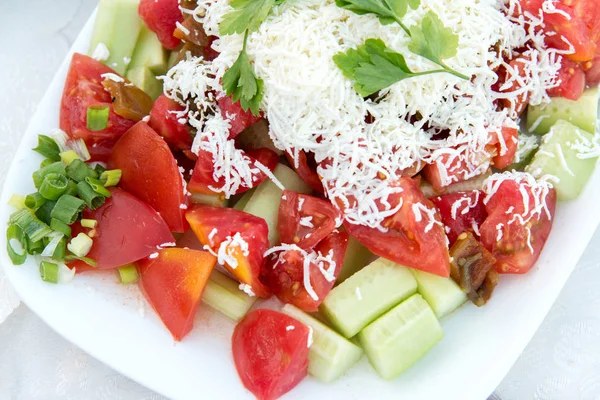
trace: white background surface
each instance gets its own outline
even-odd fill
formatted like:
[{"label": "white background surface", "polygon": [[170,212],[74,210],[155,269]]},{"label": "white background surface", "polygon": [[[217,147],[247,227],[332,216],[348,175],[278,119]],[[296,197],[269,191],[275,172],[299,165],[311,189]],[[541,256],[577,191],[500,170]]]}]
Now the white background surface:
[{"label": "white background surface", "polygon": [[[600,233],[597,233],[555,305],[531,343],[493,396],[502,399],[600,399],[600,247]],[[18,306],[18,300],[12,293],[0,270],[0,400],[24,399],[28,400],[47,399],[163,399],[96,361],[58,336],[24,306]],[[96,4],[96,0],[0,0],[0,186],[15,149],[39,100],[71,44]],[[485,365],[475,365],[470,373],[475,381],[478,373],[485,373]]]}]

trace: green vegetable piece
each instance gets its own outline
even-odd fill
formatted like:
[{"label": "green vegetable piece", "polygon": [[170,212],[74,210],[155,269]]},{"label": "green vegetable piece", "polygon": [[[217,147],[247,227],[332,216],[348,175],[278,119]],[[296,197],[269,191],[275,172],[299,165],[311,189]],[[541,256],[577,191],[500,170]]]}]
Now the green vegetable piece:
[{"label": "green vegetable piece", "polygon": [[23,231],[19,226],[15,224],[11,224],[7,229],[6,233],[7,247],[7,252],[14,266],[15,265],[22,265],[26,261],[27,257],[26,245],[27,245],[26,239],[25,235]]},{"label": "green vegetable piece", "polygon": [[137,283],[139,279],[139,276],[135,264],[128,264],[128,265],[118,268],[118,271],[121,283],[125,285]]},{"label": "green vegetable piece", "polygon": [[38,135],[38,145],[36,148],[32,149],[48,159],[55,162],[62,160],[59,154],[60,150],[54,139],[44,135]]},{"label": "green vegetable piece", "polygon": [[79,197],[84,201],[91,210],[95,210],[102,206],[106,202],[106,197],[102,195],[97,192],[86,182],[79,182],[77,185]]},{"label": "green vegetable piece", "polygon": [[162,75],[166,73],[167,69],[167,51],[162,45],[156,34],[144,25],[142,25],[130,63],[127,66],[127,78],[131,80],[135,85],[144,90],[145,88],[139,85],[133,80],[129,78],[131,71],[145,69],[153,75]]},{"label": "green vegetable piece", "polygon": [[40,275],[42,280],[49,283],[58,283],[58,272],[59,268],[58,264],[47,262],[41,262],[40,267]]},{"label": "green vegetable piece", "polygon": [[18,226],[28,238],[33,242],[39,241],[52,232],[51,228],[33,215],[31,210],[27,209],[23,209],[14,213],[10,216],[10,223]]},{"label": "green vegetable piece", "polygon": [[100,179],[101,183],[106,187],[109,187],[116,186],[119,182],[122,176],[122,171],[118,169],[114,169],[116,170],[111,170],[105,171],[101,174]]},{"label": "green vegetable piece", "polygon": [[74,160],[66,169],[66,174],[72,179],[77,182],[83,181],[89,177],[94,178],[98,178],[98,173],[87,164],[81,160]]},{"label": "green vegetable piece", "polygon": [[68,225],[73,224],[79,217],[79,215],[85,206],[85,202],[81,199],[68,195],[62,195],[58,200],[53,208],[51,212],[51,217],[56,219]]},{"label": "green vegetable piece", "polygon": [[64,260],[68,264],[69,263],[77,260],[81,261],[85,263],[89,266],[95,268],[97,268],[97,262],[94,260],[90,258],[86,257],[80,257],[73,254],[69,254],[65,255]]},{"label": "green vegetable piece", "polygon": [[201,300],[208,305],[236,322],[242,319],[258,299],[255,297],[251,297],[243,291],[239,289],[239,282],[238,282],[215,270],[212,273],[207,283]]},{"label": "green vegetable piece", "polygon": [[98,176],[101,176],[106,170],[106,169],[102,164],[98,163],[94,166],[94,170]]},{"label": "green vegetable piece", "polygon": [[64,235],[65,236],[70,238],[72,234],[72,230],[71,227],[59,219],[53,218],[51,220],[50,226],[53,231],[58,232]]},{"label": "green vegetable piece", "polygon": [[64,175],[66,175],[66,171],[64,166],[63,166],[62,162],[55,162],[53,163],[41,168],[35,172],[34,172],[32,177],[35,185],[36,189],[39,189],[43,183],[46,175],[53,173]]},{"label": "green vegetable piece", "polygon": [[410,31],[403,23],[401,19],[406,15],[409,6],[413,9],[419,8],[420,0],[336,0],[336,4],[337,6],[353,12],[359,15],[370,14],[376,15],[383,25],[387,25],[396,22],[403,28],[406,33],[410,35]]},{"label": "green vegetable piece", "polygon": [[45,247],[44,243],[45,242],[41,239],[37,241],[33,241],[28,238],[27,239],[27,251],[29,255],[38,255],[42,253]]},{"label": "green vegetable piece", "polygon": [[83,228],[94,229],[97,225],[97,220],[89,219],[82,219],[80,222]]},{"label": "green vegetable piece", "polygon": [[370,263],[374,259],[374,255],[364,246],[357,240],[354,237],[350,236],[342,267],[336,281],[336,285],[340,284]]},{"label": "green vegetable piece", "polygon": [[231,35],[237,33],[241,34],[246,31],[251,32],[256,31],[265,20],[274,6],[282,3],[286,0],[231,0],[229,4],[234,10],[225,15],[219,25],[219,30],[222,35]]},{"label": "green vegetable piece", "polygon": [[61,174],[51,173],[46,175],[42,184],[39,189],[39,193],[47,200],[56,200],[64,194],[67,189],[68,185],[68,180],[66,176]]},{"label": "green vegetable piece", "polygon": [[414,269],[410,269],[418,284],[418,291],[427,302],[434,312],[437,318],[440,319],[456,310],[467,301],[467,296],[451,278],[447,278]]},{"label": "green vegetable piece", "polygon": [[88,177],[86,179],[85,177],[85,182],[89,184],[95,192],[96,192],[106,197],[111,197],[111,192],[106,189],[101,181],[97,179]]},{"label": "green vegetable piece", "polygon": [[[427,59],[447,70],[451,69],[445,65],[442,60],[456,56],[458,45],[458,36],[452,32],[450,28],[445,27],[443,23],[435,13],[431,11],[426,14],[420,25],[415,25],[410,28],[412,37],[408,47],[410,51]],[[469,78],[463,75],[451,72],[457,76],[467,80]]]},{"label": "green vegetable piece", "polygon": [[60,153],[60,157],[62,162],[66,165],[70,165],[73,161],[78,159],[81,160],[80,156],[73,150],[69,150],[64,152]]},{"label": "green vegetable piece", "polygon": [[30,209],[34,210],[37,209],[43,205],[47,200],[47,199],[38,192],[36,192],[29,195],[25,198],[25,206]]},{"label": "green vegetable piece", "polygon": [[8,205],[9,205],[17,210],[19,210],[25,208],[26,206],[25,201],[26,203],[26,197],[22,195],[18,194],[14,194],[9,198]]},{"label": "green vegetable piece", "polygon": [[59,262],[63,262],[66,254],[67,248],[67,239],[63,236],[60,240],[51,257],[54,260]]},{"label": "green vegetable piece", "polygon": [[163,81],[158,79],[154,73],[150,69],[146,67],[140,67],[128,70],[126,74],[126,78],[137,87],[143,90],[147,94],[155,101],[163,92]]},{"label": "green vegetable piece", "polygon": [[518,139],[518,146],[513,162],[506,170],[510,171],[515,170],[522,171],[531,161],[536,151],[539,147],[539,136],[535,135],[531,135],[519,132]]},{"label": "green vegetable piece", "polygon": [[77,236],[71,239],[66,248],[77,257],[85,257],[90,251],[93,244],[93,240],[88,236],[84,233],[79,233]]},{"label": "green vegetable piece", "polygon": [[109,116],[110,108],[107,106],[90,106],[87,110],[86,123],[86,127],[91,131],[99,131],[103,130],[107,128]]},{"label": "green vegetable piece", "polygon": [[50,225],[52,217],[51,214],[55,206],[56,202],[54,201],[46,201],[42,206],[38,208],[35,212],[36,217],[41,221],[48,225]]}]

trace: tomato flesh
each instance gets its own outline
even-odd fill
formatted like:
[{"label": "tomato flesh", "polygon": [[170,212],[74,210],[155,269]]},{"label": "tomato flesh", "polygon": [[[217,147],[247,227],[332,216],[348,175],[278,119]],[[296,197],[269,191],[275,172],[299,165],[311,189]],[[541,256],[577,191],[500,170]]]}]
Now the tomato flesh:
[{"label": "tomato flesh", "polygon": [[224,119],[229,120],[231,125],[229,139],[233,139],[239,135],[243,131],[255,123],[263,119],[263,116],[254,116],[250,110],[244,111],[239,101],[234,103],[231,96],[222,96],[217,101],[219,108]]},{"label": "tomato flesh", "polygon": [[585,72],[586,78],[586,85],[589,87],[597,87],[600,83],[600,53],[598,53],[592,61],[583,64],[583,68]]},{"label": "tomato flesh", "polygon": [[272,310],[262,309],[250,311],[235,328],[232,339],[232,346],[233,356],[237,371],[244,386],[254,394],[258,400],[275,400],[291,390],[296,386],[307,376],[308,366],[308,343],[310,332],[307,326],[284,314]]},{"label": "tomato flesh", "polygon": [[496,169],[503,169],[509,167],[513,162],[518,146],[518,130],[515,128],[505,127],[502,127],[500,135],[503,143],[501,143],[497,133],[492,133],[492,140],[489,144],[495,146],[496,150],[496,154],[492,159],[492,163]]},{"label": "tomato flesh", "polygon": [[304,182],[305,182],[318,193],[324,193],[324,188],[320,178],[316,170],[316,166],[314,162],[314,157],[308,155],[303,151],[297,151],[298,154],[297,159],[298,163],[297,167],[293,155],[286,153],[286,157],[289,163]]},{"label": "tomato flesh", "polygon": [[178,0],[141,0],[138,11],[140,16],[148,28],[154,32],[162,44],[166,49],[173,50],[177,48],[181,42],[180,38],[175,37],[174,33],[177,28],[177,22],[182,23],[183,19],[182,13],[179,9],[179,5]]},{"label": "tomato flesh", "polygon": [[586,76],[581,66],[569,59],[563,58],[560,69],[559,69],[557,78],[561,83],[556,87],[548,90],[547,93],[552,97],[563,97],[576,102],[582,95],[585,89],[586,83]]},{"label": "tomato flesh", "polygon": [[140,278],[140,287],[146,298],[171,333],[175,340],[180,341],[191,331],[196,311],[199,305],[204,289],[212,271],[216,264],[216,257],[207,252],[177,248],[170,248],[159,250],[154,258],[147,258],[141,261],[137,265]]},{"label": "tomato flesh", "polygon": [[454,244],[461,233],[466,232],[472,232],[475,238],[479,239],[479,228],[485,220],[487,216],[487,212],[483,202],[484,196],[483,192],[479,191],[471,191],[448,194],[434,197],[430,199],[438,209],[443,223],[447,227],[446,232],[450,246]]},{"label": "tomato flesh", "polygon": [[162,93],[154,103],[150,115],[149,125],[162,137],[173,150],[187,150],[191,149],[192,143],[192,138],[189,130],[186,124],[180,123],[176,113],[183,113],[185,108]]}]

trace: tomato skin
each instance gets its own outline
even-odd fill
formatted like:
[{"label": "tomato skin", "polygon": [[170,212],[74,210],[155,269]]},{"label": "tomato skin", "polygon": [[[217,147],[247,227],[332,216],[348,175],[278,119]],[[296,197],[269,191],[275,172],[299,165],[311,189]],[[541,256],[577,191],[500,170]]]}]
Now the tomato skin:
[{"label": "tomato skin", "polygon": [[189,227],[185,219],[185,208],[188,203],[188,197],[184,192],[184,184],[176,160],[164,140],[145,123],[141,121],[129,130],[116,144],[108,164],[110,169],[119,169],[123,172],[119,185],[124,189],[147,203],[160,213],[172,231],[182,233],[186,231]]},{"label": "tomato skin", "polygon": [[[292,304],[305,312],[317,312],[319,307],[333,287],[343,264],[348,244],[348,233],[336,231],[327,236],[315,247],[314,253],[311,249],[307,252],[327,256],[331,251],[332,258],[335,263],[335,268],[332,272],[328,281],[315,262],[311,262],[309,266],[309,278],[311,286],[317,299],[312,298],[304,284],[304,265],[305,257],[300,250],[287,250],[281,253],[276,253],[269,257],[261,279],[278,298],[282,302]],[[327,270],[332,264],[323,262],[323,268]]]},{"label": "tomato skin", "polygon": [[216,264],[216,257],[207,252],[177,248],[169,248],[158,251],[156,258],[147,258],[137,263],[137,267],[140,278],[140,287],[146,298],[161,319],[176,341],[181,341],[192,329],[196,311],[199,305],[204,289],[212,271]]},{"label": "tomato skin", "polygon": [[291,390],[296,386],[307,376],[309,348],[307,344],[310,332],[307,326],[284,314],[272,310],[258,309],[249,312],[235,328],[232,338],[232,352],[237,371],[244,386],[254,394],[258,400],[275,400]]},{"label": "tomato skin", "polygon": [[269,169],[269,170],[273,172],[277,166],[279,162],[279,156],[272,149],[264,148],[250,149],[246,151],[247,155],[252,158],[259,162]]},{"label": "tomato skin", "polygon": [[179,123],[178,118],[173,112],[183,112],[185,108],[162,93],[154,103],[150,115],[149,125],[153,129],[162,137],[173,150],[190,150],[192,145],[192,137],[186,124]]},{"label": "tomato skin", "polygon": [[[344,224],[348,232],[359,241],[373,253],[402,265],[445,277],[450,275],[450,267],[447,240],[440,218],[439,213],[432,202],[425,198],[418,185],[414,180],[408,177],[401,177],[397,184],[403,191],[399,194],[402,201],[402,206],[396,214],[386,219],[382,224],[389,231],[383,232],[376,228],[372,228],[360,225],[354,225],[347,222]],[[420,212],[420,222],[413,208],[421,206],[426,207],[435,219],[433,223],[424,211]]]},{"label": "tomato skin", "polygon": [[239,236],[248,246],[246,256],[240,246],[228,246],[237,265],[230,265],[226,261],[224,267],[241,282],[250,286],[252,290],[257,296],[265,298],[269,297],[270,293],[268,289],[259,279],[264,263],[264,254],[269,247],[268,236],[268,228],[265,220],[244,212],[229,208],[225,208],[202,205],[196,205],[186,213],[186,217],[192,229],[201,243],[211,248],[217,254],[222,243],[230,237]]},{"label": "tomato skin", "polygon": [[239,135],[244,130],[255,123],[263,119],[262,115],[258,116],[253,115],[249,108],[246,112],[243,110],[239,101],[234,103],[231,96],[223,96],[217,99],[217,103],[224,119],[229,119],[231,125],[229,139],[233,139]]},{"label": "tomato skin", "polygon": [[[435,192],[441,192],[447,187],[454,183],[464,181],[472,177],[468,172],[470,168],[464,154],[462,154],[451,159],[452,156],[448,154],[442,154],[439,159],[431,164],[427,164],[421,172],[421,176],[432,185]],[[478,168],[490,162],[490,155],[485,152],[481,152],[477,157]],[[447,179],[443,181],[442,176],[447,174]],[[494,149],[490,147],[486,147],[486,151]],[[486,171],[481,167],[481,175]],[[442,172],[443,168],[446,171]]]},{"label": "tomato skin", "polygon": [[[102,74],[111,73],[118,75],[115,71],[103,64],[83,54],[74,53],[69,69],[61,101],[60,112],[60,128],[68,134],[72,139],[84,139],[93,161],[107,161],[110,151],[120,136],[135,124],[135,121],[129,120],[118,115],[114,111],[111,95],[104,88]],[[92,131],[87,128],[87,109],[91,106],[104,106],[109,107],[109,116],[107,128],[99,131]]]},{"label": "tomato skin", "polygon": [[557,78],[561,81],[560,85],[547,91],[548,95],[552,97],[563,97],[576,102],[582,95],[585,89],[586,83],[586,77],[584,72],[580,65],[568,59],[563,58]]},{"label": "tomato skin", "polygon": [[158,38],[164,47],[169,50],[173,50],[177,48],[182,41],[173,35],[177,27],[177,22],[182,23],[184,19],[182,13],[179,9],[179,5],[178,0],[141,0],[138,11],[140,16],[148,28],[157,34]]},{"label": "tomato skin", "polygon": [[[508,98],[500,99],[500,103],[506,108],[513,108],[518,115],[521,115],[525,110],[529,102],[530,94],[528,91],[519,95],[513,96],[509,99]],[[510,93],[518,91],[523,87],[518,80],[513,80],[509,87],[504,88],[503,86],[509,76],[507,70],[502,67],[498,74],[499,78],[497,83],[495,86],[500,93]],[[512,71],[516,72],[516,75],[524,79],[527,75],[525,68],[525,64],[531,59],[526,56],[519,56],[508,63]]]},{"label": "tomato skin", "polygon": [[309,165],[314,159],[309,157],[304,151],[298,151],[298,164],[297,168],[296,165],[293,154],[291,155],[286,152],[286,157],[289,163],[296,172],[301,178],[305,182],[318,193],[323,194],[324,192],[324,188],[320,178],[316,170],[316,166]]},{"label": "tomato skin", "polygon": [[504,126],[501,131],[502,139],[503,137],[504,146],[501,144],[497,133],[492,133],[492,140],[490,144],[496,146],[496,154],[492,159],[492,164],[499,169],[504,169],[511,165],[514,159],[518,146],[518,129]]},{"label": "tomato skin", "polygon": [[597,87],[600,83],[600,51],[592,61],[583,64],[583,68],[585,72],[586,78],[586,85],[589,87]]},{"label": "tomato skin", "polygon": [[[93,239],[93,245],[87,256],[97,262],[99,269],[111,269],[135,262],[148,256],[157,251],[157,247],[167,243],[171,243],[175,241],[167,225],[157,212],[148,205],[129,193],[117,188],[110,189],[112,195],[103,206],[93,211],[86,208],[83,213],[83,218],[96,220],[98,222]],[[79,269],[90,270],[83,266],[81,262],[75,262],[69,266],[75,266]],[[80,233],[75,228],[74,233]]]},{"label": "tomato skin", "polygon": [[[278,230],[281,242],[288,244],[294,244],[303,249],[311,249],[334,230],[336,226],[336,220],[340,218],[340,214],[329,201],[312,196],[302,194],[287,190],[285,190],[281,198],[278,215]],[[313,227],[303,226],[302,219],[311,219],[307,223],[313,225]]]},{"label": "tomato skin", "polygon": [[[450,229],[446,231],[450,246],[454,244],[461,233],[466,232],[471,232],[478,240],[479,234],[473,227],[473,223],[479,228],[488,215],[483,201],[485,195],[480,191],[471,191],[469,192],[458,192],[430,198],[439,211],[443,224]],[[457,202],[459,206],[454,206]]]},{"label": "tomato skin", "polygon": [[[546,197],[546,204],[551,217],[550,219],[543,210],[541,215],[534,216],[529,222],[531,233],[527,232],[527,227],[517,219],[510,223],[514,213],[523,214],[525,211],[523,203],[523,195],[520,189],[524,190],[528,195],[529,204],[534,204],[534,198],[531,191],[531,187],[520,183],[514,180],[507,180],[502,182],[495,193],[491,197],[486,205],[488,216],[480,228],[482,244],[493,254],[497,261],[495,268],[498,273],[523,274],[529,271],[538,259],[541,252],[550,233],[556,205],[556,189],[550,189]],[[530,236],[532,251],[527,245]]]}]

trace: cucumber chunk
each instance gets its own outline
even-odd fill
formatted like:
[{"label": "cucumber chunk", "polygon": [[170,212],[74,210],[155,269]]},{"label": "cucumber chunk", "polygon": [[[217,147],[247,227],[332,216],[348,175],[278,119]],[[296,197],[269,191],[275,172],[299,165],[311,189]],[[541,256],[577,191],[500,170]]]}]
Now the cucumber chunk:
[{"label": "cucumber chunk", "polygon": [[163,47],[155,33],[154,33],[144,25],[141,28],[135,48],[128,67],[128,71],[139,68],[147,68],[155,75],[161,75],[167,72],[167,51]]},{"label": "cucumber chunk", "polygon": [[594,153],[597,146],[593,143],[594,135],[579,128],[566,121],[558,121],[552,128],[548,134],[544,136],[539,150],[535,155],[531,163],[525,170],[538,177],[548,174],[558,177],[559,181],[554,183],[558,200],[568,200],[577,198],[583,189],[593,172],[598,158]]},{"label": "cucumber chunk", "polygon": [[467,296],[451,278],[446,278],[442,277],[422,271],[410,269],[417,282],[417,291],[427,302],[434,312],[437,318],[440,319],[451,313],[462,305],[467,301]]},{"label": "cucumber chunk", "polygon": [[250,200],[253,194],[254,194],[255,188],[253,188],[243,194],[235,203],[233,207],[234,209],[238,210],[243,211],[246,206]]},{"label": "cucumber chunk", "polygon": [[373,259],[374,255],[356,239],[351,236],[350,235],[343,265],[336,281],[336,285],[338,285],[370,263]]},{"label": "cucumber chunk", "polygon": [[346,339],[321,322],[298,309],[292,305],[286,304],[281,311],[313,329],[313,342],[310,348],[308,356],[309,361],[308,368],[308,373],[321,381],[326,383],[331,382],[339,378],[359,361],[363,353],[362,349]]},{"label": "cucumber chunk", "polygon": [[539,134],[543,134],[548,133],[553,125],[559,120],[565,120],[586,131],[595,133],[598,108],[598,88],[592,88],[585,91],[581,98],[577,101],[573,101],[563,98],[558,97],[552,98],[550,103],[537,106],[529,106],[527,113],[527,127],[529,131]]},{"label": "cucumber chunk", "polygon": [[[272,247],[279,244],[279,234],[277,229],[278,211],[283,191],[270,180],[266,180],[257,187],[249,200],[243,209],[246,212],[262,218],[267,222],[269,233],[269,241]],[[310,193],[312,189],[291,169],[283,164],[279,164],[273,172],[275,176],[282,184],[286,189],[301,193]]]},{"label": "cucumber chunk", "polygon": [[321,305],[322,312],[345,337],[350,338],[354,336],[370,323],[390,309],[413,294],[417,292],[417,282],[407,268],[383,258],[379,258],[350,277],[331,291]]},{"label": "cucumber chunk", "polygon": [[214,270],[209,278],[202,297],[202,301],[236,322],[242,319],[255,303],[258,297],[249,297],[246,293],[239,289],[239,283],[220,272]]},{"label": "cucumber chunk", "polygon": [[101,42],[108,48],[110,54],[109,58],[103,62],[120,74],[124,75],[128,65],[131,60],[141,28],[143,23],[138,14],[139,0],[100,0],[99,3],[90,46],[89,51],[90,56]]},{"label": "cucumber chunk", "polygon": [[128,70],[126,74],[126,78],[130,81],[136,86],[141,89],[147,94],[154,100],[155,100],[162,94],[163,90],[163,86],[162,81],[158,80],[154,74],[149,68],[143,67]]},{"label": "cucumber chunk", "polygon": [[366,353],[372,365],[381,377],[388,380],[397,377],[411,366],[439,342],[443,336],[443,331],[432,310],[420,294],[416,294],[394,308],[360,332],[358,338]]},{"label": "cucumber chunk", "polygon": [[228,201],[223,194],[210,194],[204,193],[192,192],[192,195],[190,199],[192,203],[197,204],[203,204],[218,207],[227,207]]},{"label": "cucumber chunk", "polygon": [[526,133],[519,132],[518,141],[518,146],[513,162],[506,170],[510,171],[515,170],[522,171],[531,161],[536,151],[539,147],[540,140],[538,135],[525,134]]}]

